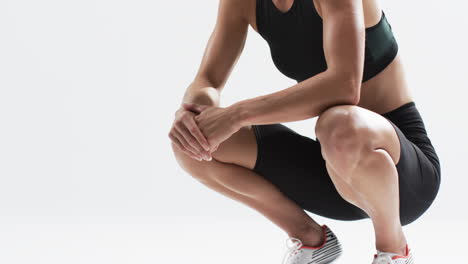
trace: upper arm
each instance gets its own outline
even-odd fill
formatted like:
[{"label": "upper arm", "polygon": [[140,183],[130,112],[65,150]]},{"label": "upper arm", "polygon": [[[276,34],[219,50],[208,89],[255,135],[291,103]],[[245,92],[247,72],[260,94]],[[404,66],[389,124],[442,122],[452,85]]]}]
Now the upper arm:
[{"label": "upper arm", "polygon": [[328,68],[327,70],[333,71],[339,76],[352,81],[354,87],[360,87],[362,80],[364,61],[365,39],[365,29],[362,0],[318,0],[322,12],[323,26],[323,42],[324,52]]},{"label": "upper arm", "polygon": [[243,0],[219,0],[218,13],[216,23],[206,46],[203,56],[196,78],[201,78],[209,82],[213,87],[221,89],[225,84],[244,47],[249,25],[245,16],[244,8],[245,4],[242,4]]}]

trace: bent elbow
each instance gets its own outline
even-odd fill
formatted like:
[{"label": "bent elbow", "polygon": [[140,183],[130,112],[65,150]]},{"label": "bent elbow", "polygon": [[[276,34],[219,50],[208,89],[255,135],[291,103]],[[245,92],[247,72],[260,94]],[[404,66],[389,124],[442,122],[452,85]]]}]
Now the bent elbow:
[{"label": "bent elbow", "polygon": [[350,92],[348,94],[350,104],[354,105],[358,105],[360,101],[360,87],[352,87],[354,88],[350,88]]},{"label": "bent elbow", "polygon": [[357,105],[359,103],[360,99],[361,83],[361,79],[352,77],[344,77],[343,75],[342,80],[342,90],[343,100],[349,104],[353,105]]},{"label": "bent elbow", "polygon": [[362,77],[360,77],[359,71],[353,70],[338,69],[334,68],[335,69],[328,69],[331,75],[333,81],[338,90],[337,94],[340,99],[341,103],[355,105],[359,104],[360,98],[360,94],[362,82]]}]

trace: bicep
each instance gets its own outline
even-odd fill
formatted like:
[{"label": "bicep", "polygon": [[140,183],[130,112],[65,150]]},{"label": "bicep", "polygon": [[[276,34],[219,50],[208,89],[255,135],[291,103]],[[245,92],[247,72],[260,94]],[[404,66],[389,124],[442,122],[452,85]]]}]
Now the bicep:
[{"label": "bicep", "polygon": [[353,79],[358,78],[362,78],[364,60],[365,40],[365,30],[362,0],[318,0],[321,8],[323,20],[323,40],[324,52],[327,63],[328,69],[347,76],[352,76]]},{"label": "bicep", "polygon": [[197,73],[197,78],[202,78],[208,81],[212,85],[217,88],[222,88],[226,82],[244,47],[248,30],[248,23],[244,15],[242,7],[241,0],[219,0],[218,14],[215,26],[207,43],[199,69]]}]

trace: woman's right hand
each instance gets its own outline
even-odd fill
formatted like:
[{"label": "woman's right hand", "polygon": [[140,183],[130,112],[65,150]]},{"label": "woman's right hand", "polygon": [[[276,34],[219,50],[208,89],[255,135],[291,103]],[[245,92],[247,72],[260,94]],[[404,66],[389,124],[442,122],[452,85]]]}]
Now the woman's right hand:
[{"label": "woman's right hand", "polygon": [[203,134],[198,127],[194,118],[197,114],[191,111],[187,110],[182,106],[175,112],[175,119],[168,135],[174,144],[182,151],[191,157],[200,161],[203,159],[209,161],[212,159],[211,154],[208,150],[209,150],[209,144],[207,140]]}]

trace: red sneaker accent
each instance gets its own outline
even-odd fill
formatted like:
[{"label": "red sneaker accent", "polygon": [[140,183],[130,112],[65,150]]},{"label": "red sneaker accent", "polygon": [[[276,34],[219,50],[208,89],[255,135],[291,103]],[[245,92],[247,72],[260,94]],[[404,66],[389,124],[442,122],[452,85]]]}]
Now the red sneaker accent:
[{"label": "red sneaker accent", "polygon": [[403,258],[408,258],[409,254],[409,251],[408,244],[406,244],[405,251],[405,253],[406,251],[405,256],[397,255],[392,257],[392,259]]}]

